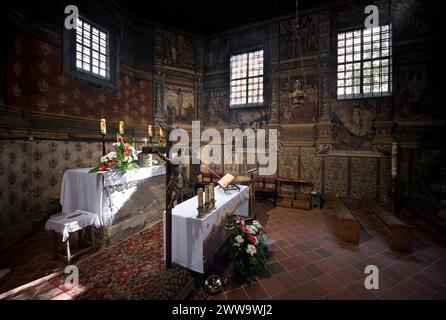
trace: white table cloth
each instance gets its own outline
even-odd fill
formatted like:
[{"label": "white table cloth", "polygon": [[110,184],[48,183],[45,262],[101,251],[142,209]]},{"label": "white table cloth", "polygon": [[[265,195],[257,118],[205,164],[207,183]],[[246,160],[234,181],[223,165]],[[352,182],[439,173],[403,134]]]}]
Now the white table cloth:
[{"label": "white table cloth", "polygon": [[[114,215],[119,209],[130,197],[135,192],[136,186],[129,186],[129,184],[165,174],[165,166],[154,166],[141,168],[127,173],[111,172],[89,173],[90,169],[78,169],[66,171],[63,178],[61,192],[60,201],[63,213],[70,213],[79,210],[98,214],[100,226],[108,226],[112,225]],[[118,189],[119,193],[113,191]]]},{"label": "white table cloth", "polygon": [[59,216],[52,217],[46,222],[45,229],[48,231],[54,231],[58,233],[62,234],[62,241],[64,242],[69,238],[69,233],[78,231],[90,226],[100,227],[98,215],[93,213],[77,210],[77,211]]},{"label": "white table cloth", "polygon": [[204,274],[203,257],[203,245],[204,241],[210,234],[214,225],[219,225],[227,212],[242,216],[249,217],[249,188],[245,186],[239,186],[241,190],[240,192],[233,190],[226,193],[220,188],[215,188],[216,208],[202,219],[197,219],[197,206],[198,204],[197,197],[192,198],[176,206],[172,211],[172,261],[191,270]]}]

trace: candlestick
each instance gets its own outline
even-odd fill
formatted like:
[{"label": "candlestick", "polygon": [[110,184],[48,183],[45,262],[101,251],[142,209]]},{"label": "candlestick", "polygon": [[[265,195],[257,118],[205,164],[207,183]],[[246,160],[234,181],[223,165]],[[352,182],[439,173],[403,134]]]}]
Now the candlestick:
[{"label": "candlestick", "polygon": [[153,136],[153,130],[152,125],[149,125],[148,128],[148,134],[149,138],[152,138]]},{"label": "candlestick", "polygon": [[206,207],[209,203],[209,185],[206,185],[205,188],[205,205]]},{"label": "candlestick", "polygon": [[159,134],[160,138],[164,138],[164,132],[162,127],[160,127]]},{"label": "candlestick", "polygon": [[198,207],[202,207],[203,205],[203,189],[201,188],[197,190],[198,203]]},{"label": "candlestick", "polygon": [[119,134],[122,136],[124,136],[125,130],[125,126],[124,121],[120,121],[119,124]]},{"label": "candlestick", "polygon": [[106,119],[100,119],[100,132],[102,135],[106,135],[107,130],[106,125]]}]

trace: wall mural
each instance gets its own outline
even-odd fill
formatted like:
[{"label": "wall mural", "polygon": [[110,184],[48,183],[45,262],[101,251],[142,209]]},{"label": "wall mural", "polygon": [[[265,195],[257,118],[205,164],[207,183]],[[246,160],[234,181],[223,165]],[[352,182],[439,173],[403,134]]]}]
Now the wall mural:
[{"label": "wall mural", "polygon": [[185,36],[176,32],[164,31],[164,62],[166,65],[190,69],[195,69],[195,43],[194,39]]},{"label": "wall mural", "polygon": [[375,130],[373,124],[376,117],[376,101],[369,101],[353,102],[349,101],[334,101],[332,104],[333,115],[332,113],[332,121],[335,125],[333,132],[334,138],[338,144],[337,148],[344,148],[357,150],[370,148],[370,141],[375,137]]},{"label": "wall mural", "polygon": [[319,80],[318,76],[308,76],[310,77],[300,78],[293,77],[289,80],[280,80],[280,120],[282,124],[290,124],[311,123],[317,121],[318,115],[319,87]]},{"label": "wall mural", "polygon": [[173,107],[175,111],[174,112],[174,122],[181,123],[191,123],[194,118],[194,89],[192,88],[181,86],[166,84],[164,87],[164,114],[167,115],[168,113],[167,111],[169,107]]},{"label": "wall mural", "polygon": [[9,105],[39,112],[95,119],[106,117],[109,121],[118,121],[123,120],[130,124],[146,124],[152,117],[152,81],[137,79],[121,73],[118,82],[116,89],[91,87],[87,82],[62,74],[61,49],[39,40],[32,38],[17,30],[14,34],[8,57],[8,70],[7,97]]},{"label": "wall mural", "polygon": [[396,73],[396,87],[397,89],[395,93],[395,109],[396,117],[401,118],[410,118],[416,116],[431,115],[434,113],[432,109],[434,105],[431,102],[431,91],[432,86],[428,79],[427,70],[426,65],[420,65],[416,66],[406,66],[398,69]]},{"label": "wall mural", "polygon": [[394,0],[392,3],[392,9],[395,32],[395,37],[401,40],[409,39],[418,36],[428,33],[433,29],[433,13],[434,1],[430,0]]},{"label": "wall mural", "polygon": [[304,56],[319,54],[319,30],[318,15],[303,16],[299,20],[299,34],[296,38],[296,18],[280,22],[280,59],[283,60],[300,57],[300,52]]},{"label": "wall mural", "polygon": [[204,110],[202,118],[202,123],[207,126],[218,125],[227,125],[229,118],[229,91],[226,89],[218,89],[205,92],[205,99]]},{"label": "wall mural", "polygon": [[206,42],[205,46],[206,50],[205,55],[205,70],[219,70],[224,69],[228,67],[230,54],[229,44],[229,40],[227,37],[225,37],[212,39]]},{"label": "wall mural", "polygon": [[263,108],[259,109],[255,108],[251,109],[230,109],[230,115],[231,125],[241,128],[243,130],[249,128],[254,129],[264,127],[268,122],[268,112]]}]

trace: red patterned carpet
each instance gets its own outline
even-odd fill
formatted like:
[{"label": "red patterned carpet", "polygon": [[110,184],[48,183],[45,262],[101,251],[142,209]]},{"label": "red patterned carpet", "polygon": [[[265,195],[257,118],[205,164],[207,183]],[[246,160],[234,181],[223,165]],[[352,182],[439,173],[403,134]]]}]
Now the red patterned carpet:
[{"label": "red patterned carpet", "polygon": [[150,282],[164,268],[163,251],[163,238],[162,222],[126,240],[79,261],[76,265],[79,269],[79,289],[66,289],[64,285],[65,274],[48,277],[42,281],[30,285],[24,290],[18,290],[18,294],[6,298],[11,299],[105,299],[143,299],[143,292]]}]

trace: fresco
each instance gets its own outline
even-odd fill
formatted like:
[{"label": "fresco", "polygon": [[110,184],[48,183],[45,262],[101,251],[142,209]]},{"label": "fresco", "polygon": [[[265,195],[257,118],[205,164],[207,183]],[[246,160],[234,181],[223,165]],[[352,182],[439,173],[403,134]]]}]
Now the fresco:
[{"label": "fresco", "polygon": [[220,70],[228,67],[229,63],[230,51],[229,44],[229,40],[226,36],[225,37],[212,39],[206,42],[205,47],[206,48],[205,55],[205,70]]},{"label": "fresco", "polygon": [[248,109],[230,109],[231,125],[238,127],[243,130],[247,128],[255,129],[265,127],[268,122],[268,115],[267,111],[263,108],[260,109],[256,108]]},{"label": "fresco", "polygon": [[205,92],[205,99],[204,110],[202,118],[202,123],[207,126],[216,125],[227,125],[229,120],[229,91],[226,89],[218,89]]},{"label": "fresco", "polygon": [[319,28],[318,15],[303,16],[299,20],[299,33],[296,37],[296,18],[280,22],[280,59],[285,60],[295,58],[302,56],[314,55],[319,53]]},{"label": "fresco", "polygon": [[332,121],[335,125],[333,130],[334,140],[338,143],[337,148],[355,150],[366,149],[370,149],[370,144],[375,135],[375,129],[373,124],[376,117],[376,101],[371,100],[370,102],[365,100],[366,101],[336,101],[332,103],[333,112],[332,115]]},{"label": "fresco", "polygon": [[406,66],[398,69],[396,73],[396,87],[397,89],[395,93],[395,113],[398,118],[411,118],[415,116],[422,117],[428,115],[432,115],[434,112],[431,96],[432,84],[428,79],[427,69],[425,65],[420,65],[416,66]]},{"label": "fresco", "polygon": [[164,87],[164,114],[167,115],[168,113],[167,111],[169,107],[173,107],[174,111],[174,122],[181,123],[190,123],[194,118],[194,89],[188,87],[173,85],[166,84]]},{"label": "fresco", "polygon": [[195,41],[191,38],[185,36],[176,32],[164,31],[164,62],[166,65],[190,69],[195,69]]},{"label": "fresco", "polygon": [[434,1],[430,0],[395,0],[391,2],[395,32],[395,37],[401,40],[410,39],[430,32],[433,28],[433,23],[434,19],[433,15]]},{"label": "fresco", "polygon": [[281,80],[280,88],[280,123],[287,124],[312,123],[317,121],[318,115],[319,87],[319,80],[318,76],[308,76],[310,77],[300,78],[293,77],[289,80]]}]

